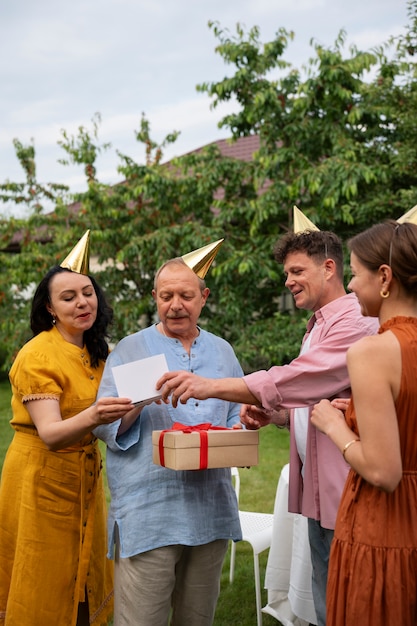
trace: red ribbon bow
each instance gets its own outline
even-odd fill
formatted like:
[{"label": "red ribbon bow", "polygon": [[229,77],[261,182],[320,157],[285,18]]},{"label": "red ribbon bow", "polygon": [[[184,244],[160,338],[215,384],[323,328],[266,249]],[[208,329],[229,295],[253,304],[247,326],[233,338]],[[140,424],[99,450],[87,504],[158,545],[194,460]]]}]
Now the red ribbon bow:
[{"label": "red ribbon bow", "polygon": [[199,469],[207,469],[208,465],[208,430],[231,430],[225,427],[214,426],[210,423],[206,423],[190,426],[175,422],[172,428],[164,430],[160,433],[159,442],[159,453],[161,466],[165,466],[164,453],[164,445],[163,445],[165,433],[175,431],[180,431],[186,434],[189,434],[193,432],[200,432],[200,465]]}]

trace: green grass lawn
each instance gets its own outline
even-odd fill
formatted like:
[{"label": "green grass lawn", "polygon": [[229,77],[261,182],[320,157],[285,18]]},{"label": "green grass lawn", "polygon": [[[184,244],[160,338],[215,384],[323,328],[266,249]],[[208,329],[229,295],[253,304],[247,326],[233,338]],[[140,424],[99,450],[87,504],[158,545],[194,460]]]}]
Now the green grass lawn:
[{"label": "green grass lawn", "polygon": [[9,380],[1,380],[0,383],[0,467],[2,467],[4,456],[11,440],[13,436],[13,431],[9,425],[9,421],[11,418],[11,411],[10,402],[11,396]]},{"label": "green grass lawn", "polygon": [[[259,464],[249,469],[240,470],[241,483],[240,494],[240,509],[273,513],[276,488],[282,466],[289,461],[289,435],[286,431],[270,426],[260,430]],[[229,584],[229,552],[224,563],[221,581],[221,592],[217,607],[214,626],[256,626],[255,594],[253,572],[253,556],[251,546],[243,542],[237,544],[234,582]],[[0,381],[0,467],[2,466],[5,453],[13,435],[9,422],[11,417],[10,400],[10,389],[8,381]],[[263,587],[267,557],[267,551],[260,555],[261,583]],[[278,626],[279,622],[268,615],[263,615],[263,626]],[[262,590],[263,605],[266,604],[267,597],[266,590]]]}]

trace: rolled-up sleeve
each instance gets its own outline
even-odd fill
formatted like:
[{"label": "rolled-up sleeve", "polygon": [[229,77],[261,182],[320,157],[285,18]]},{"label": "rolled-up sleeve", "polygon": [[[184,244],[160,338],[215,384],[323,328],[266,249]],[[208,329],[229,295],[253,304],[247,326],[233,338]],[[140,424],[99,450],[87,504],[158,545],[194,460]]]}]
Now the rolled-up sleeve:
[{"label": "rolled-up sleeve", "polygon": [[335,397],[342,391],[349,387],[349,382],[346,361],[346,353],[350,345],[365,335],[375,334],[378,326],[377,320],[358,316],[358,306],[356,300],[352,300],[352,293],[327,305],[318,314],[309,350],[295,358],[290,364],[272,367],[266,371],[259,371],[245,376],[244,380],[252,394],[257,397],[264,408],[270,409],[282,407],[293,408],[313,405],[322,399]]}]

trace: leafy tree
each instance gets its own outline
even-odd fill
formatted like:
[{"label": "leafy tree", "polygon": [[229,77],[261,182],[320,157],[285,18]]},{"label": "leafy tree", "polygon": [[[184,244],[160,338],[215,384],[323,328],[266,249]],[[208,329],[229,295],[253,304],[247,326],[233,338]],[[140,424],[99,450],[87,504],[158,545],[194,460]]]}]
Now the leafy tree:
[{"label": "leafy tree", "polygon": [[[18,233],[21,247],[20,255],[0,253],[3,268],[0,287],[0,340],[11,356],[28,334],[27,296],[50,265],[61,260],[87,227],[92,230],[92,251],[100,263],[94,272],[115,306],[114,340],[153,322],[156,310],[151,296],[154,271],[165,259],[180,255],[225,236],[225,241],[206,280],[213,291],[203,312],[202,325],[232,341],[246,371],[286,362],[296,355],[306,320],[306,312],[279,313],[280,293],[284,290],[282,269],[273,261],[273,246],[277,238],[291,227],[292,208],[295,203],[322,229],[332,229],[345,239],[372,223],[402,214],[416,202],[416,161],[415,120],[416,98],[417,0],[409,1],[409,24],[406,33],[369,52],[346,47],[346,33],[340,32],[333,46],[327,49],[313,42],[313,56],[302,69],[293,68],[285,59],[285,52],[294,34],[281,28],[271,42],[262,44],[258,27],[246,32],[238,25],[234,36],[214,22],[210,25],[218,42],[216,51],[232,69],[231,75],[216,83],[203,83],[197,87],[211,98],[214,107],[228,99],[236,102],[236,112],[225,117],[219,124],[234,138],[257,133],[261,144],[251,163],[224,157],[215,145],[163,164],[164,147],[176,140],[178,132],[170,133],[160,145],[152,140],[149,123],[143,115],[135,138],[144,146],[144,163],[140,163],[119,152],[121,184],[108,186],[98,179],[97,156],[109,146],[98,143],[99,116],[94,117],[92,132],[81,127],[74,138],[63,132],[60,144],[66,155],[62,162],[83,166],[88,191],[72,196],[69,204],[67,190],[53,187],[55,209],[51,214],[41,210],[44,188],[36,182],[34,146],[14,145],[27,178],[25,185],[0,184],[0,200],[24,202],[32,208],[26,220],[2,219],[0,223],[1,248],[6,250]],[[37,189],[36,206],[30,200],[29,189]]]}]

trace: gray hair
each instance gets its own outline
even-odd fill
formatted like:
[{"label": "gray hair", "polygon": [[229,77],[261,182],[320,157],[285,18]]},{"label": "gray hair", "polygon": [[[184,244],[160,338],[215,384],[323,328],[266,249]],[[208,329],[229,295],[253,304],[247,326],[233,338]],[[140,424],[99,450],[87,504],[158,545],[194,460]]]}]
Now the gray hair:
[{"label": "gray hair", "polygon": [[[154,288],[156,291],[157,282],[161,272],[168,266],[184,266],[189,267],[185,262],[182,257],[176,257],[167,261],[160,266],[155,275],[154,280]],[[199,282],[200,290],[202,291],[206,288],[206,284],[204,279],[202,279],[195,274]]]}]

